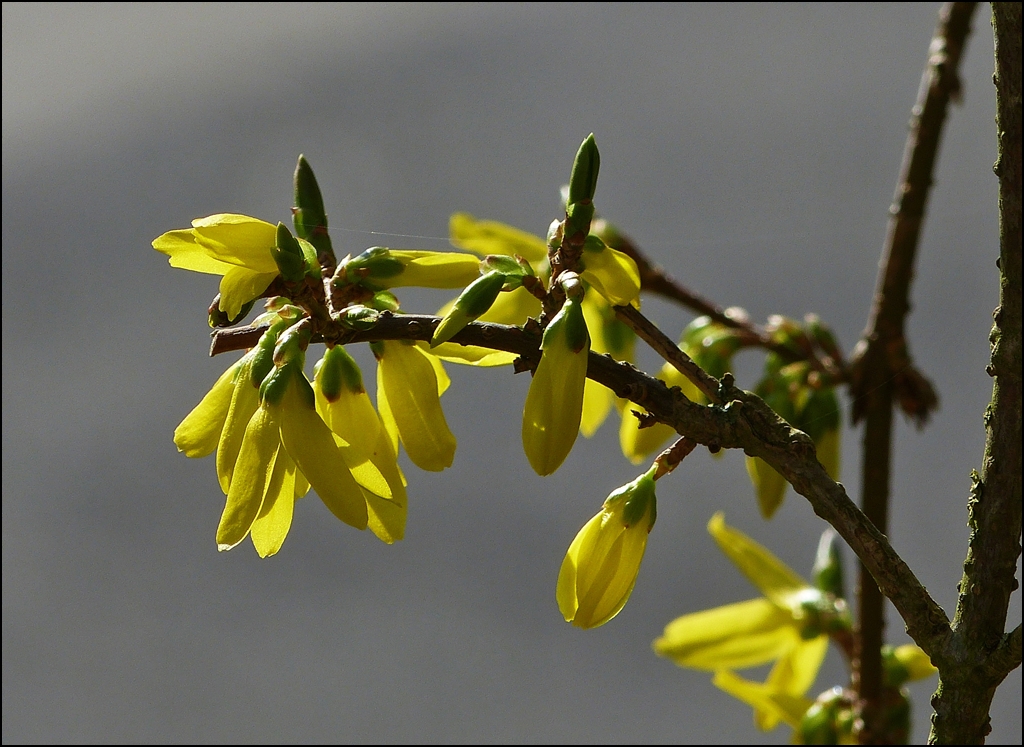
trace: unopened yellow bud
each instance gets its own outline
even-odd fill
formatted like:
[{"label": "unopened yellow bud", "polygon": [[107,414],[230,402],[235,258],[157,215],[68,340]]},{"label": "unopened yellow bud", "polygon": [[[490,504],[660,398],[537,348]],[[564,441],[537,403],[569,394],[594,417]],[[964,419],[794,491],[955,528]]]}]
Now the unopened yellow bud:
[{"label": "unopened yellow bud", "polygon": [[579,431],[582,416],[584,389],[590,345],[590,339],[580,303],[570,298],[544,331],[542,354],[525,401],[522,428],[524,450],[533,469],[542,477],[557,470],[571,450]]},{"label": "unopened yellow bud", "polygon": [[626,603],[635,584],[646,546],[648,534],[656,519],[656,506],[654,473],[653,469],[609,495],[601,511],[583,526],[571,544],[560,569],[556,592],[559,608],[567,622],[586,629],[603,625],[619,613]]}]

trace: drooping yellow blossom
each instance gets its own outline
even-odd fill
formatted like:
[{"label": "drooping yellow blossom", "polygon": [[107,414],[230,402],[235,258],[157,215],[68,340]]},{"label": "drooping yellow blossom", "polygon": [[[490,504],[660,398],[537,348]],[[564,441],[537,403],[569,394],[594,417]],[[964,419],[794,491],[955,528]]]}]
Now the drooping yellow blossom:
[{"label": "drooping yellow blossom", "polygon": [[580,302],[570,296],[545,330],[541,343],[542,354],[525,400],[522,425],[522,437],[525,453],[537,475],[546,476],[556,471],[570,452],[578,434],[582,415],[584,387],[587,371],[590,339]]},{"label": "drooping yellow blossom", "polygon": [[291,511],[288,507],[275,507],[278,502],[295,499],[294,479],[288,476],[299,469],[331,512],[344,522],[359,529],[367,527],[366,500],[330,430],[315,410],[313,392],[301,369],[301,363],[290,361],[272,371],[262,388],[262,400],[246,427],[217,535],[219,550],[232,548],[247,535],[261,514],[268,517],[266,525],[261,527],[256,549],[280,547],[289,528]]},{"label": "drooping yellow blossom", "polygon": [[656,520],[655,471],[654,466],[648,472],[610,494],[605,501],[602,510],[584,525],[571,544],[560,569],[556,591],[557,602],[565,620],[581,628],[587,629],[603,625],[619,613],[626,603],[635,584],[646,546],[648,535]]},{"label": "drooping yellow blossom", "polygon": [[354,457],[367,460],[378,469],[390,489],[391,497],[384,497],[370,490],[364,490],[369,514],[368,526],[381,540],[389,544],[403,538],[408,505],[405,481],[397,464],[396,455],[388,435],[363,386],[361,374],[356,363],[340,345],[327,350],[316,370],[314,385],[317,411],[335,434],[349,444]]},{"label": "drooping yellow blossom", "polygon": [[412,462],[426,471],[440,471],[452,465],[457,443],[447,424],[439,398],[450,382],[437,360],[418,345],[405,341],[389,341],[376,344],[378,410],[396,451],[399,438]]},{"label": "drooping yellow blossom", "polygon": [[220,308],[230,320],[236,318],[245,304],[260,296],[280,272],[270,251],[276,246],[277,230],[272,224],[247,216],[235,214],[217,214],[192,221],[192,228],[167,232],[156,238],[152,244],[155,249],[168,255],[170,266],[198,272],[223,276],[220,286]]},{"label": "drooping yellow blossom", "polygon": [[[828,630],[849,625],[845,603],[811,586],[766,549],[741,532],[726,525],[722,513],[717,513],[709,523],[708,528],[719,547],[765,596],[679,617],[667,625],[662,636],[653,642],[655,653],[671,659],[680,666],[713,671],[740,669],[775,662],[759,697],[776,697],[779,703],[791,704],[804,696],[813,683],[827,650]],[[755,723],[763,730],[774,728],[784,716],[777,707],[769,708],[759,701],[755,708]],[[734,687],[729,692],[754,692],[738,686],[736,679],[723,675],[721,681]]]}]

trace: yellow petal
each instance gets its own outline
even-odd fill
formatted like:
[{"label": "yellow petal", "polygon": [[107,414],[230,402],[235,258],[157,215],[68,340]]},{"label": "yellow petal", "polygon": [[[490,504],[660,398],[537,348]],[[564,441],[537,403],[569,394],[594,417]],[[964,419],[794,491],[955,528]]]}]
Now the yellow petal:
[{"label": "yellow petal", "polygon": [[479,259],[473,255],[460,253],[405,250],[391,250],[390,255],[403,263],[404,267],[403,272],[384,278],[374,279],[375,282],[387,288],[412,286],[436,288],[462,288],[471,283],[479,277]]},{"label": "yellow petal", "polygon": [[250,528],[250,537],[259,556],[265,558],[276,554],[282,546],[290,529],[294,512],[295,488],[297,469],[294,462],[282,449],[278,454],[259,515]]},{"label": "yellow petal", "polygon": [[246,428],[223,512],[217,532],[218,550],[229,550],[244,539],[260,512],[281,443],[278,435],[279,425],[277,414],[266,407],[259,407],[253,415]]},{"label": "yellow petal", "polygon": [[511,364],[518,356],[517,354],[480,347],[448,342],[435,346],[432,350],[432,354],[444,361],[480,367],[493,367]]},{"label": "yellow petal", "polygon": [[449,225],[450,239],[454,247],[474,252],[482,257],[489,254],[512,255],[517,254],[532,263],[547,260],[547,247],[545,239],[497,221],[479,220],[467,213],[456,213],[451,216]]},{"label": "yellow petal", "polygon": [[772,729],[780,720],[795,729],[799,728],[803,716],[814,702],[806,698],[797,697],[776,691],[764,684],[749,681],[727,670],[723,670],[716,672],[712,683],[732,696],[753,707],[756,713],[770,713],[772,717]]},{"label": "yellow petal", "polygon": [[914,644],[906,644],[895,648],[891,653],[900,666],[900,684],[907,681],[914,681],[927,678],[936,674],[938,670],[931,662],[930,658],[924,651]]},{"label": "yellow petal", "polygon": [[328,402],[318,385],[320,376],[317,376],[314,388],[316,396],[316,408],[329,427],[349,445],[351,458],[359,462],[365,460],[374,449],[381,427],[380,419],[366,391],[355,392],[343,386],[337,401]]},{"label": "yellow petal", "polygon": [[763,517],[767,519],[771,518],[783,501],[788,485],[787,481],[769,465],[760,458],[747,456],[746,461],[746,468],[756,492],[759,507]]},{"label": "yellow petal", "polygon": [[778,658],[800,643],[800,635],[794,624],[792,614],[763,598],[758,598],[685,615],[675,619],[667,625],[662,636],[654,641],[653,648],[657,654],[671,659],[680,666],[711,671],[719,669],[738,669],[765,664]]},{"label": "yellow petal", "polygon": [[230,406],[234,388],[234,377],[240,367],[238,362],[227,369],[218,379],[211,389],[179,425],[174,431],[174,441],[178,449],[189,457],[204,457],[212,453],[217,447]]},{"label": "yellow petal", "polygon": [[258,407],[259,401],[258,390],[250,382],[251,359],[244,357],[234,382],[231,400],[217,447],[216,466],[221,489],[227,495],[229,488],[239,451],[241,447],[247,425]]},{"label": "yellow petal", "polygon": [[273,406],[281,409],[280,424],[281,442],[289,455],[331,512],[342,521],[358,529],[365,529],[367,525],[367,511],[363,493],[347,466],[330,430],[314,409],[312,392],[305,394],[299,389],[305,380],[299,381],[300,372],[289,384],[280,404]]},{"label": "yellow petal", "polygon": [[815,445],[818,459],[829,475],[834,480],[839,480],[840,472],[840,430],[831,428],[821,435]]},{"label": "yellow petal", "polygon": [[270,284],[279,275],[277,271],[262,273],[241,267],[231,267],[224,275],[220,284],[220,297],[219,306],[229,319],[235,319],[245,304],[261,296]]},{"label": "yellow petal", "polygon": [[[574,539],[563,561],[555,594],[564,618],[578,627],[587,629],[603,625],[617,615],[627,602],[637,578],[656,510],[652,478],[647,474],[611,494],[598,514],[586,523]],[[626,525],[626,514],[630,499],[639,500],[637,492],[640,488],[649,492],[641,509],[643,516],[631,518],[632,524]]]},{"label": "yellow petal", "polygon": [[391,491],[391,499],[386,499],[372,492],[367,492],[368,526],[378,538],[388,544],[401,540],[404,536],[408,501],[404,481],[396,461],[396,454],[391,445],[390,439],[383,428],[379,428],[377,445],[370,458],[386,479]]},{"label": "yellow petal", "polygon": [[566,622],[572,622],[575,617],[578,607],[577,588],[577,581],[579,557],[584,538],[589,536],[599,527],[603,517],[603,511],[591,518],[577,534],[572,541],[560,568],[556,589],[556,598],[561,612]]},{"label": "yellow petal", "polygon": [[[429,471],[440,471],[451,466],[456,448],[456,440],[449,430],[439,399],[439,391],[444,382],[439,381],[433,359],[416,345],[407,345],[400,341],[384,341],[384,351],[378,363],[379,382],[378,405],[387,426],[385,408],[389,411],[402,442],[411,460],[420,468]],[[380,399],[380,392],[384,392],[384,403]]]},{"label": "yellow petal", "polygon": [[387,434],[393,451],[397,453],[398,449],[399,439],[398,427],[389,403],[387,399],[386,389],[383,384],[383,378],[382,369],[378,361],[377,372],[377,408],[381,419],[381,423]]},{"label": "yellow petal", "polygon": [[[525,453],[533,469],[542,477],[557,470],[571,450],[578,435],[582,416],[584,388],[588,364],[590,342],[580,304],[569,300],[550,323],[543,338],[541,358],[530,385],[524,405],[522,425],[522,439]],[[583,344],[579,351],[573,351],[568,335],[582,331]]]},{"label": "yellow petal", "polygon": [[614,392],[603,385],[590,379],[585,379],[583,404],[580,425],[580,431],[583,436],[589,438],[593,436],[596,431],[607,417],[616,398]]},{"label": "yellow petal", "polygon": [[651,455],[663,447],[670,438],[678,435],[674,429],[660,422],[645,428],[639,428],[639,419],[633,414],[634,410],[646,415],[646,410],[640,406],[630,402],[622,413],[619,435],[620,447],[624,456],[634,464],[638,464],[644,461]]},{"label": "yellow petal", "polygon": [[156,238],[152,244],[155,249],[169,256],[169,264],[173,267],[209,274],[224,275],[233,265],[212,257],[207,250],[196,242],[196,237],[191,229],[169,231]]},{"label": "yellow petal", "polygon": [[640,279],[637,265],[631,257],[607,246],[598,252],[584,251],[582,258],[585,268],[580,277],[590,284],[614,306],[622,306],[632,304],[638,301],[640,292]]},{"label": "yellow petal", "polygon": [[278,269],[270,250],[277,245],[277,226],[251,217],[235,214],[218,214],[192,221],[196,242],[206,250],[215,259],[249,269],[257,273],[270,273],[277,274]]},{"label": "yellow petal", "polygon": [[791,605],[793,596],[810,585],[764,547],[740,531],[725,524],[723,512],[717,512],[708,523],[708,530],[720,548],[748,579],[772,602],[782,608],[787,608]]},{"label": "yellow petal", "polygon": [[[816,680],[818,672],[827,653],[829,639],[827,635],[821,635],[809,640],[802,640],[775,663],[765,683],[771,691],[798,698],[804,696]],[[776,727],[781,717],[776,709],[765,708],[755,710],[755,724],[763,731],[768,731]]]}]

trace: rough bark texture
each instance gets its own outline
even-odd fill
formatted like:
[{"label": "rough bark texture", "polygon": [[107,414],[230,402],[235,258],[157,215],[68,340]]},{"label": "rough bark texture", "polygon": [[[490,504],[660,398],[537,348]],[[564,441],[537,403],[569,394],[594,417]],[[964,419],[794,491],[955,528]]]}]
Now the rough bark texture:
[{"label": "rough bark texture", "polygon": [[939,686],[934,696],[930,742],[944,744],[982,744],[990,729],[988,711],[995,689],[1009,671],[1021,663],[1021,627],[1004,636],[1009,595],[1017,588],[1016,562],[1020,552],[1022,497],[1021,365],[1022,285],[1021,240],[1021,3],[995,3],[992,8],[995,39],[998,157],[994,170],[999,180],[1000,250],[1000,303],[994,314],[994,325],[990,334],[991,358],[987,371],[994,379],[992,400],[985,414],[987,440],[980,475],[976,473],[968,505],[968,519],[971,535],[949,644],[934,661],[940,670]]}]

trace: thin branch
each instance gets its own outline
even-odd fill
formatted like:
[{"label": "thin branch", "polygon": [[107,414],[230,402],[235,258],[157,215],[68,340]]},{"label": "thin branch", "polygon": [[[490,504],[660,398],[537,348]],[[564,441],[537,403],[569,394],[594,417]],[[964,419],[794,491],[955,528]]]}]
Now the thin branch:
[{"label": "thin branch", "polygon": [[628,255],[636,262],[640,277],[642,290],[676,302],[725,326],[741,332],[741,347],[758,346],[776,353],[785,361],[807,360],[814,369],[827,373],[834,382],[844,382],[847,377],[844,360],[838,350],[821,359],[810,347],[797,353],[792,347],[774,341],[768,331],[752,322],[745,314],[732,313],[734,309],[723,309],[683,285],[659,265],[654,262],[630,239],[622,234],[602,218],[595,222],[594,232],[599,234],[609,246]]},{"label": "thin branch", "polygon": [[617,318],[626,324],[653,349],[693,383],[710,402],[721,404],[719,392],[720,382],[701,368],[683,351],[655,325],[633,306],[614,306]]},{"label": "thin branch", "polygon": [[996,688],[1010,670],[1021,664],[1021,625],[1008,636],[1003,636],[1010,597],[1017,587],[1016,563],[1021,551],[1022,495],[1022,283],[1021,231],[1022,191],[1021,108],[1022,20],[1020,3],[994,3],[992,8],[995,48],[996,117],[998,158],[994,170],[999,179],[1000,253],[1000,301],[990,336],[991,354],[987,372],[994,378],[992,400],[986,412],[986,445],[980,474],[975,474],[968,509],[968,522],[971,532],[949,647],[935,662],[941,676],[933,703],[931,742],[953,744],[982,743],[989,732],[989,707]]},{"label": "thin branch", "polygon": [[[881,533],[848,497],[843,486],[830,478],[817,459],[814,444],[806,434],[789,426],[759,397],[734,387],[732,376],[727,373],[715,394],[725,406],[706,406],[692,402],[679,391],[627,364],[593,352],[589,354],[587,375],[619,395],[645,408],[655,419],[674,428],[678,433],[712,449],[739,448],[749,455],[761,457],[792,484],[796,492],[806,497],[817,515],[830,522],[868,568],[906,621],[909,634],[927,653],[940,650],[950,633],[947,617]],[[469,324],[451,339],[456,344],[482,346],[521,355],[524,368],[534,368],[539,359],[540,331],[506,325],[476,322]],[[388,339],[429,340],[439,320],[437,316],[382,313],[372,328],[361,331],[338,331],[337,341],[349,343]],[[251,342],[253,332],[237,333],[230,330],[217,330],[214,337],[225,341],[214,346],[221,351],[245,347],[241,341]]]},{"label": "thin branch", "polygon": [[[854,422],[866,416],[862,472],[862,505],[872,524],[887,533],[893,400],[922,425],[938,401],[930,384],[911,365],[904,335],[904,321],[909,309],[909,292],[915,258],[943,126],[950,101],[958,96],[960,87],[957,71],[976,3],[948,3],[943,6],[915,104],[888,228],[878,284],[869,324],[850,367]],[[881,703],[883,680],[881,649],[884,638],[884,600],[869,568],[862,564],[859,584],[858,627],[858,655],[854,663],[854,683],[861,700],[864,728],[861,734],[862,744],[886,740]]]}]

